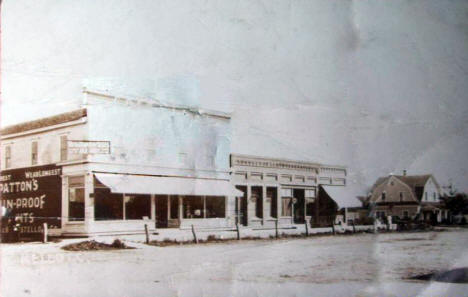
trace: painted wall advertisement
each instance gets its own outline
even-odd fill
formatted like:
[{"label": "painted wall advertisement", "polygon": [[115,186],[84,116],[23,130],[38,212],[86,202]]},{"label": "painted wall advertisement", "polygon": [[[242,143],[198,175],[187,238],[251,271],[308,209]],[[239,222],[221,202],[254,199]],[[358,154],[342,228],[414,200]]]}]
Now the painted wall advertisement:
[{"label": "painted wall advertisement", "polygon": [[35,234],[43,232],[43,223],[47,223],[50,229],[61,228],[61,208],[62,184],[61,180],[62,168],[54,165],[46,165],[46,166],[8,170],[1,171],[0,182],[0,198],[2,209],[2,220],[1,233],[10,233],[15,229],[22,234]]}]

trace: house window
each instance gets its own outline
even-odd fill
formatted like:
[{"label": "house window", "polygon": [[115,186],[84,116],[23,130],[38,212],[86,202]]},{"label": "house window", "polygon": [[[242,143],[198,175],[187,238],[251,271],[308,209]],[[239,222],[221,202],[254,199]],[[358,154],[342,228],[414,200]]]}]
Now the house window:
[{"label": "house window", "polygon": [[11,148],[10,146],[6,146],[5,149],[5,168],[10,168],[11,166]]},{"label": "house window", "polygon": [[68,211],[69,221],[84,221],[84,202],[85,198],[84,183],[84,176],[77,176],[68,178],[69,190],[69,196]]},{"label": "house window", "polygon": [[433,200],[436,201],[436,194],[437,193],[433,192]]},{"label": "house window", "polygon": [[404,196],[403,192],[401,192],[399,193],[400,201],[400,202],[403,201],[404,197]]},{"label": "house window", "polygon": [[405,219],[409,218],[409,212],[407,211],[403,211],[403,216]]},{"label": "house window", "polygon": [[68,136],[64,135],[60,137],[60,161],[66,161],[68,156],[68,150],[67,137]]},{"label": "house window", "polygon": [[31,164],[33,165],[37,165],[38,161],[38,145],[37,141],[33,141],[31,145]]},{"label": "house window", "polygon": [[384,192],[382,192],[381,196],[381,200],[384,201],[386,200],[386,193]]},{"label": "house window", "polygon": [[428,194],[429,193],[425,192],[425,201],[428,201]]}]

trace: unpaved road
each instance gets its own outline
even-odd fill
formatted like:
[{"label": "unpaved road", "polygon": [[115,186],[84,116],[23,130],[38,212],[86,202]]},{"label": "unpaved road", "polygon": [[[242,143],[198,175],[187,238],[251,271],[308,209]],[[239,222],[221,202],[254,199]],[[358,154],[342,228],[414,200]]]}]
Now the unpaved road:
[{"label": "unpaved road", "polygon": [[0,288],[2,297],[39,296],[243,296],[433,296],[468,296],[468,285],[407,281],[403,279],[413,275],[437,270],[468,266],[468,231],[459,230],[450,232],[437,232],[342,236],[331,236],[271,241],[246,241],[230,243],[165,247],[156,247],[140,245],[138,249],[131,250],[88,252],[67,252],[58,248],[66,243],[48,244],[1,245],[1,279]]}]

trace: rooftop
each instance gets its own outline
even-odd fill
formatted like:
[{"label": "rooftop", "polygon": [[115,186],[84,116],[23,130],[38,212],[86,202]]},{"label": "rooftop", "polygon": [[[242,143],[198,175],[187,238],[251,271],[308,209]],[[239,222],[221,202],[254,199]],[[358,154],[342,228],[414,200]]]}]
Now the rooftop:
[{"label": "rooftop", "polygon": [[14,125],[8,126],[0,130],[0,133],[2,136],[7,135],[19,133],[23,132],[42,128],[69,122],[77,120],[87,116],[87,109],[80,109],[69,112],[63,113],[56,115],[22,123]]}]

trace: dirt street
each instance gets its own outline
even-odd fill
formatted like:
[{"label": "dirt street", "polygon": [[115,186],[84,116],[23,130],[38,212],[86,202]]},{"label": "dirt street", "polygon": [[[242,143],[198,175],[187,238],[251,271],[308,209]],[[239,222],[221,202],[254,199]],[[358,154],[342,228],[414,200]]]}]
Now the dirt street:
[{"label": "dirt street", "polygon": [[59,249],[67,242],[43,244],[7,244],[1,246],[1,297],[41,296],[270,296],[468,296],[468,285],[404,280],[408,277],[437,270],[468,266],[468,231],[459,230],[449,232],[401,233],[372,235],[333,236],[267,241],[247,241],[199,245],[158,247],[136,244],[137,249],[112,251],[69,252]]}]

